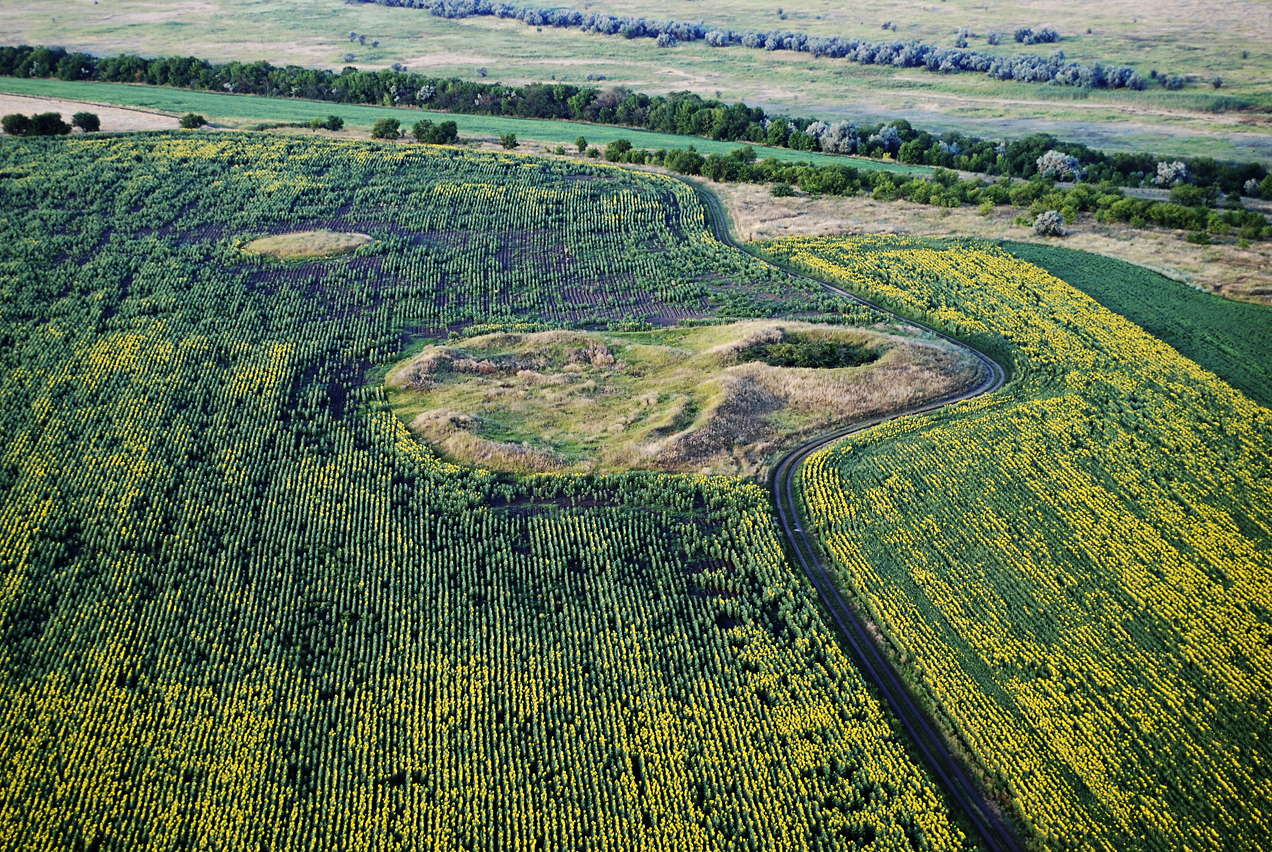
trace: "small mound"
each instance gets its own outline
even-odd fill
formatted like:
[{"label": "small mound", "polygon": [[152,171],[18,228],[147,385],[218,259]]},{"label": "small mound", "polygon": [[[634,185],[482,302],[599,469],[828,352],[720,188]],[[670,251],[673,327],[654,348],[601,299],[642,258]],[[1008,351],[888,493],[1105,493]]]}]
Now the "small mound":
[{"label": "small mound", "polygon": [[373,242],[373,238],[365,234],[314,230],[275,235],[256,239],[245,245],[244,249],[250,252],[269,255],[281,259],[302,259],[328,257],[346,253]]},{"label": "small mound", "polygon": [[550,331],[522,334],[498,333],[429,345],[391,370],[385,379],[392,407],[409,429],[448,460],[517,473],[564,471],[580,472],[641,469],[762,476],[775,456],[802,436],[840,424],[896,411],[969,385],[978,375],[976,360],[942,341],[914,338],[875,329],[829,327],[794,321],[753,320],[717,326],[677,327],[638,332]]}]

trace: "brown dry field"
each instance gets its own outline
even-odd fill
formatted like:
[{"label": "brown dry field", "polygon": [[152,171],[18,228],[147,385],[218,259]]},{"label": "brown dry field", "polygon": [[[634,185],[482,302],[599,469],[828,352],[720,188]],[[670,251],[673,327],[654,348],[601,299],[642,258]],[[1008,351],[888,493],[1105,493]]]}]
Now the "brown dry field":
[{"label": "brown dry field", "polygon": [[76,112],[91,112],[97,114],[101,122],[101,132],[112,132],[176,129],[179,125],[177,118],[166,114],[144,110],[97,105],[90,103],[40,97],[0,94],[0,115],[20,113],[29,115],[39,113],[58,112],[67,123]]},{"label": "brown dry field", "polygon": [[1060,240],[1036,236],[1031,228],[1013,223],[1020,210],[999,207],[986,216],[973,206],[950,209],[902,201],[884,202],[865,197],[774,198],[765,186],[745,184],[712,184],[710,188],[723,200],[737,238],[748,241],[791,236],[815,236],[889,233],[925,237],[967,237],[1060,245],[1134,263],[1209,292],[1240,300],[1272,305],[1272,244],[1258,241],[1243,251],[1234,242],[1201,247],[1184,241],[1182,231],[1131,228],[1121,224],[1105,224],[1085,215],[1069,227],[1070,235]]}]

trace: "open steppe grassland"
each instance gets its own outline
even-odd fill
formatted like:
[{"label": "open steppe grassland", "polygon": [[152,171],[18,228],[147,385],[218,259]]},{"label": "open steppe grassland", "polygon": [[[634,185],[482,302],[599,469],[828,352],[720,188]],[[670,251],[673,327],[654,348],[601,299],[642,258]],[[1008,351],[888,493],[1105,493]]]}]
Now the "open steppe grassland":
[{"label": "open steppe grassland", "polygon": [[966,350],[935,338],[921,339],[862,328],[843,328],[776,320],[754,320],[725,325],[622,333],[552,331],[529,334],[498,333],[429,347],[388,373],[389,398],[395,412],[446,459],[512,471],[613,471],[641,469],[735,475],[764,480],[780,452],[818,433],[957,394],[979,379],[979,365]]},{"label": "open steppe grassland", "polygon": [[[828,118],[883,119],[906,117],[918,125],[961,130],[986,137],[1044,131],[1102,148],[1251,159],[1267,158],[1272,139],[1265,109],[1272,101],[1267,69],[1272,62],[1272,13],[1264,3],[1191,2],[1163,7],[1133,2],[1067,4],[1061,14],[1053,4],[957,1],[900,5],[875,1],[846,7],[813,0],[798,6],[764,6],[756,2],[706,6],[681,0],[645,5],[590,6],[590,11],[699,21],[736,29],[786,29],[813,34],[921,41],[952,46],[961,27],[977,33],[968,46],[1000,53],[1063,50],[1069,58],[1189,77],[1192,81],[1184,91],[1096,92],[994,82],[979,74],[946,75],[860,65],[798,53],[710,47],[700,42],[660,50],[651,39],[630,40],[548,28],[539,32],[517,21],[486,18],[444,20],[420,10],[318,0],[157,4],[141,0],[119,0],[97,5],[82,0],[62,11],[11,3],[0,9],[0,24],[11,42],[60,45],[102,53],[129,51],[342,68],[351,52],[358,67],[386,67],[395,62],[432,73],[473,78],[479,67],[505,83],[555,79],[576,83],[603,73],[610,83],[653,93],[687,89],[762,106],[771,111]],[[1012,28],[1049,26],[1061,32],[1059,44],[1023,46],[1011,41]],[[1225,98],[1252,104],[1254,111],[1213,112]],[[984,42],[991,28],[1007,38],[995,49]],[[350,31],[368,36],[367,46],[348,40]],[[1209,83],[1218,75],[1225,82],[1218,92]],[[896,32],[880,29],[888,20],[897,26]]]},{"label": "open steppe grassland", "polygon": [[[741,479],[657,474],[505,476],[441,461],[413,438],[363,375],[398,362],[423,334],[536,330],[578,321],[618,329],[641,321],[783,315],[870,326],[881,319],[713,241],[694,191],[665,177],[527,157],[258,135],[164,135],[6,140],[0,147],[0,846],[18,849],[704,849],[968,848],[939,793],[898,739],[785,559],[764,490]],[[375,243],[329,259],[281,261],[242,250],[258,237],[319,229],[372,235]]]},{"label": "open steppe grassland", "polygon": [[764,251],[973,341],[1012,366],[1013,382],[995,394],[929,415],[892,421],[811,456],[802,472],[808,528],[817,531],[842,585],[868,614],[914,689],[1010,803],[1039,849],[1266,849],[1272,842],[1272,773],[1269,769],[1272,674],[1272,412],[1060,280],[987,244],[934,244],[902,237],[785,238],[762,245]]}]

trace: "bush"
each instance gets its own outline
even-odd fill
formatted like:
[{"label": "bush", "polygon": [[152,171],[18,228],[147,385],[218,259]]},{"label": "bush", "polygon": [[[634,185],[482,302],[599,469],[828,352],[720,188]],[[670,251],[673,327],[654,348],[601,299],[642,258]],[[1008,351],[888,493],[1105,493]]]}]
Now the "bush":
[{"label": "bush", "polygon": [[1154,183],[1162,187],[1173,187],[1180,183],[1188,183],[1191,179],[1191,174],[1186,164],[1180,160],[1170,162],[1158,162]]},{"label": "bush", "polygon": [[374,139],[396,139],[400,137],[401,133],[399,119],[385,118],[376,121],[371,130],[371,137]]},{"label": "bush", "polygon": [[695,175],[700,174],[706,159],[691,148],[687,150],[675,149],[667,153],[664,163],[665,167],[671,171],[682,174]]},{"label": "bush", "polygon": [[1215,191],[1213,187],[1200,187],[1190,184],[1180,182],[1171,187],[1169,196],[1172,203],[1190,207],[1208,207],[1215,201]]},{"label": "bush", "polygon": [[13,136],[25,136],[29,132],[31,121],[29,117],[23,114],[9,114],[4,116],[0,123],[3,128],[5,134]]},{"label": "bush", "polygon": [[1042,156],[1038,158],[1036,162],[1039,174],[1043,177],[1061,180],[1076,180],[1080,178],[1082,171],[1080,163],[1076,158],[1055,149],[1051,149]]},{"label": "bush", "polygon": [[788,183],[784,182],[780,182],[773,185],[770,189],[770,194],[774,197],[790,197],[794,195],[794,188]]},{"label": "bush", "polygon": [[182,129],[197,129],[208,124],[206,118],[200,114],[188,113],[180,117],[179,124]]},{"label": "bush", "polygon": [[607,161],[612,162],[617,162],[621,161],[626,153],[633,149],[632,143],[625,139],[619,138],[608,143],[604,151],[604,156]]},{"label": "bush", "polygon": [[100,119],[96,114],[88,112],[78,112],[73,115],[72,121],[72,125],[79,128],[85,132],[96,132],[100,131]]},{"label": "bush", "polygon": [[344,128],[344,119],[335,115],[329,115],[326,120],[325,125],[325,129],[332,131],[338,131]]},{"label": "bush", "polygon": [[1049,236],[1062,237],[1067,235],[1067,231],[1064,226],[1064,218],[1058,211],[1050,210],[1039,214],[1033,223],[1034,232],[1042,236]]},{"label": "bush", "polygon": [[588,144],[587,140],[581,135],[574,141],[579,154],[583,154],[587,150]]},{"label": "bush", "polygon": [[457,123],[453,121],[445,121],[435,126],[431,120],[424,119],[415,123],[412,128],[412,134],[417,141],[421,143],[438,145],[453,144],[458,141]]},{"label": "bush", "polygon": [[511,133],[500,135],[499,140],[503,148],[510,150],[517,148],[519,145],[515,134]]}]

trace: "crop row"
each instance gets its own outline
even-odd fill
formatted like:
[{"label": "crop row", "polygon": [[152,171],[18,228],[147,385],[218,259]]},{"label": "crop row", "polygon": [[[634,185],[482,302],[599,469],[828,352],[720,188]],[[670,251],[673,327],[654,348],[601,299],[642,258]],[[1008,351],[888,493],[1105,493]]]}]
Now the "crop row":
[{"label": "crop row", "polygon": [[[274,139],[133,138],[6,141],[0,153],[0,587],[0,847],[30,849],[723,849],[961,848],[964,841],[934,787],[897,739],[785,562],[762,489],[730,480],[649,475],[508,479],[442,462],[417,443],[362,380],[367,365],[400,357],[405,328],[444,321],[514,322],[492,293],[532,307],[557,286],[507,275],[487,234],[541,234],[536,245],[598,275],[636,274],[663,288],[696,263],[712,276],[816,311],[817,302],[784,278],[759,275],[751,258],[702,240],[703,213],[694,196],[667,179],[553,165],[527,158]],[[362,255],[295,264],[270,263],[237,250],[246,236],[343,219],[381,239]],[[424,258],[472,277],[471,284],[444,284]],[[626,247],[655,239],[661,249],[625,266]],[[438,311],[438,294],[469,299],[465,311]],[[550,308],[528,320],[560,325]]]},{"label": "crop row", "polygon": [[860,599],[906,665],[907,672],[1014,805],[1043,847],[1054,849],[1260,849],[1272,843],[1272,783],[1268,695],[1272,693],[1272,515],[1272,413],[1060,280],[995,248],[970,243],[940,247],[901,238],[781,240],[767,245],[771,252],[974,340],[1012,361],[1015,381],[1000,393],[936,414],[892,423],[811,456],[804,473],[811,522],[837,566],[840,582]]}]

